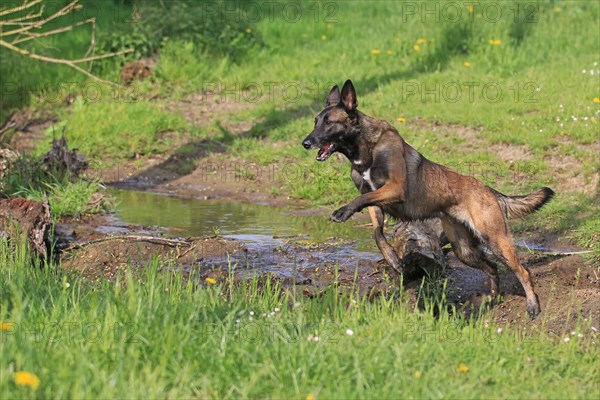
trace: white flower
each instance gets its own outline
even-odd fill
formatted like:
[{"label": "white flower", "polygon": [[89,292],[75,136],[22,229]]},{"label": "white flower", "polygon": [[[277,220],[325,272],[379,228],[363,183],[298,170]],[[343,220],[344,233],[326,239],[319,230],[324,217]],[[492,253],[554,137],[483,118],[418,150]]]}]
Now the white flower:
[{"label": "white flower", "polygon": [[580,333],[578,334],[577,335],[578,338],[582,338],[584,335]]},{"label": "white flower", "polygon": [[280,312],[280,308],[276,307],[274,310],[275,313]]},{"label": "white flower", "polygon": [[566,343],[570,341],[570,338],[568,337],[566,337],[562,340]]},{"label": "white flower", "polygon": [[253,316],[254,314],[253,310],[252,312],[251,310],[249,313],[250,316]]},{"label": "white flower", "polygon": [[591,328],[594,332],[598,332],[598,329],[596,327],[592,326]]},{"label": "white flower", "polygon": [[347,334],[345,335],[352,336],[354,332],[350,329],[346,329],[345,333]]},{"label": "white flower", "polygon": [[586,69],[583,69],[582,72],[582,74],[585,74],[586,73]]},{"label": "white flower", "polygon": [[497,330],[497,334],[501,334],[503,330],[500,326]]}]

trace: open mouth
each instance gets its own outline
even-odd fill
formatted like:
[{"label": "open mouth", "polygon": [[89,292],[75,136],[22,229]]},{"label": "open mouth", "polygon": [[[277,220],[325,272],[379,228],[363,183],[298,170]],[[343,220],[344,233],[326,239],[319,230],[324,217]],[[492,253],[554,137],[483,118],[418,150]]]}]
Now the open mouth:
[{"label": "open mouth", "polygon": [[332,143],[326,143],[321,146],[316,158],[318,162],[319,161],[324,161],[328,159],[330,157],[334,150],[334,144]]}]

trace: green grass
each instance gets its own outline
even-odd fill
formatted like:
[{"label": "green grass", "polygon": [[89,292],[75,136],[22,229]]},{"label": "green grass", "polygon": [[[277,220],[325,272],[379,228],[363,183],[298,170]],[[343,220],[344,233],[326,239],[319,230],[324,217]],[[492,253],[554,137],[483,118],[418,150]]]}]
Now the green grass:
[{"label": "green grass", "polygon": [[[592,99],[600,97],[598,63],[600,5],[591,1],[501,2],[503,17],[493,23],[479,14],[486,1],[475,7],[473,23],[459,23],[407,15],[406,2],[375,1],[325,3],[301,2],[303,17],[293,24],[282,16],[283,2],[275,8],[273,20],[265,16],[251,28],[264,45],[253,47],[240,59],[211,56],[189,36],[163,42],[152,78],[120,93],[103,87],[100,100],[84,90],[87,80],[66,67],[45,65],[2,53],[0,73],[37,90],[47,83],[75,83],[75,105],[65,109],[61,96],[3,93],[1,118],[15,107],[49,108],[57,113],[71,145],[99,160],[167,152],[174,145],[203,136],[222,141],[229,151],[221,156],[265,164],[276,164],[293,169],[271,190],[321,206],[338,207],[358,194],[349,177],[349,162],[334,157],[321,165],[299,143],[308,134],[332,84],[351,78],[357,89],[361,111],[394,123],[404,138],[430,159],[468,173],[469,166],[476,165],[474,175],[507,194],[522,194],[544,185],[570,188],[529,219],[513,224],[517,231],[555,232],[572,239],[599,258],[598,194],[567,184],[579,172],[589,184],[600,170],[597,154],[599,108]],[[182,280],[181,275],[155,272],[164,265],[158,260],[140,275],[120,277],[123,284],[94,285],[55,266],[31,269],[22,248],[15,257],[0,245],[0,320],[15,323],[13,332],[3,333],[0,363],[2,397],[199,397],[388,398],[392,397],[467,398],[598,398],[598,348],[589,334],[564,344],[531,326],[506,328],[499,336],[495,324],[442,315],[434,318],[434,303],[441,301],[439,293],[426,299],[427,312],[415,312],[403,296],[368,301],[330,289],[323,297],[310,299],[283,294],[275,282],[254,282],[231,289],[228,281],[209,287]],[[265,96],[256,103],[228,91],[216,122],[193,125],[165,104],[179,101],[182,109],[207,86],[237,90],[257,84]],[[51,182],[45,189],[58,216],[79,213],[93,186],[82,183],[62,187]],[[81,55],[86,33],[74,31],[44,45],[54,54]],[[20,370],[35,372],[43,382],[37,392],[15,386],[11,373]],[[181,158],[191,155],[182,167],[186,173],[194,169],[196,147],[184,144],[171,150]],[[94,71],[117,81],[121,60],[106,60]],[[536,22],[528,24],[513,15],[517,6],[536,5]],[[107,34],[115,24],[109,2],[97,28]],[[226,123],[253,123],[248,134],[239,137],[225,128]],[[529,156],[513,162],[498,149],[517,147]],[[291,83],[302,90],[298,98],[285,98],[283,88]],[[42,196],[23,185],[20,190],[32,198]],[[327,17],[327,4],[335,6],[334,20]],[[459,363],[467,364],[469,372],[457,372]],[[274,319],[261,316],[280,308]],[[579,329],[589,331],[589,322],[581,322]],[[317,334],[322,340],[317,343],[306,339]],[[444,129],[432,130],[434,120]],[[561,155],[572,157],[563,166]],[[454,1],[441,1],[440,9]],[[228,109],[228,103],[245,103]]]},{"label": "green grass", "polygon": [[84,103],[76,104],[71,113],[64,122],[65,134],[71,144],[85,154],[96,156],[102,155],[128,157],[167,151],[179,132],[185,128],[186,124],[182,117],[175,115],[148,101],[135,101],[131,103],[120,101],[103,101],[96,104],[92,107],[86,107]]},{"label": "green grass", "polygon": [[[424,299],[426,311],[415,311],[404,296],[367,300],[348,292],[340,294],[333,288],[319,298],[311,299],[282,292],[279,284],[266,278],[235,286],[227,280],[210,286],[183,279],[179,273],[159,272],[169,261],[156,261],[139,274],[122,276],[115,282],[94,284],[52,266],[31,268],[29,255],[20,247],[15,254],[4,244],[0,246],[0,272],[0,321],[13,323],[8,332],[2,332],[0,366],[2,398],[80,398],[112,398],[116,397],[175,398],[190,397],[213,398],[268,397],[281,398],[414,398],[596,398],[600,394],[597,383],[599,353],[587,322],[576,329],[586,334],[567,343],[549,337],[534,327],[505,327],[499,335],[497,326],[486,319],[468,320],[443,313],[436,319],[434,312],[446,303],[441,291],[433,290]],[[26,370],[39,376],[41,383],[37,391],[14,384],[13,373]],[[467,372],[458,371],[461,363],[469,367]]]}]

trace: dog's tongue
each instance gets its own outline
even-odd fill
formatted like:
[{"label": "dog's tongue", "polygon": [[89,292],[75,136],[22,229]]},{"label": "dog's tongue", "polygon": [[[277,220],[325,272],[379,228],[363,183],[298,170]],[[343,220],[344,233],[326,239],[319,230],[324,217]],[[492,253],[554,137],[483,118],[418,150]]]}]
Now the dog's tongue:
[{"label": "dog's tongue", "polygon": [[317,155],[316,159],[319,161],[325,161],[330,156],[333,149],[333,143],[327,143],[322,146],[321,147]]}]

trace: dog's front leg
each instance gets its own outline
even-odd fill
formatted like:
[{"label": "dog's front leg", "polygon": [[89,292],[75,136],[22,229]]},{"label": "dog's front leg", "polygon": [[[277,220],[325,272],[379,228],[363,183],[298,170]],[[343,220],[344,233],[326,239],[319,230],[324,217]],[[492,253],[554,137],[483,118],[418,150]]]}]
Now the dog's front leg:
[{"label": "dog's front leg", "polygon": [[360,211],[368,206],[382,206],[388,204],[399,202],[403,202],[404,199],[403,192],[400,185],[395,183],[387,183],[380,188],[372,192],[366,193],[358,197],[350,203],[337,210],[332,214],[331,219],[334,222],[345,222],[355,213]]},{"label": "dog's front leg", "polygon": [[404,274],[404,265],[394,248],[388,243],[385,237],[383,228],[384,226],[384,214],[381,208],[376,206],[370,206],[368,209],[374,229],[374,238],[378,247],[380,250],[386,262],[399,274]]}]

